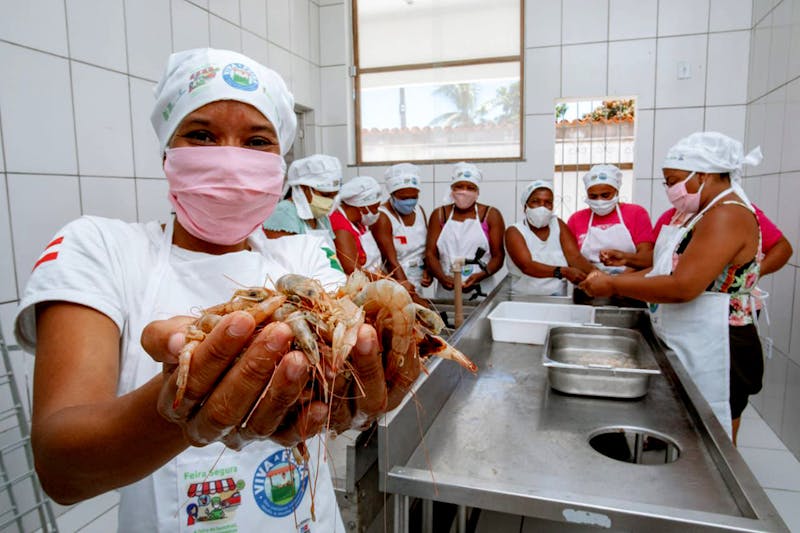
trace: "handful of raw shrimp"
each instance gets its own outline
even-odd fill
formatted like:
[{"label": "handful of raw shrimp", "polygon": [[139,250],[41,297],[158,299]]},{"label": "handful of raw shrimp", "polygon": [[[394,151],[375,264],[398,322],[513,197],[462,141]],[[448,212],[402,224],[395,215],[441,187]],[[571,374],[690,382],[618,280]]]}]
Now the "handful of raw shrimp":
[{"label": "handful of raw shrimp", "polygon": [[[284,275],[275,282],[276,291],[263,287],[237,290],[228,302],[205,309],[197,320],[188,327],[185,345],[179,355],[179,360],[175,406],[180,404],[186,389],[193,351],[224,315],[241,310],[248,312],[255,318],[257,329],[253,336],[270,321],[282,321],[289,325],[294,335],[294,345],[306,355],[309,365],[313,368],[315,396],[330,404],[333,398],[333,380],[341,373],[351,373],[348,357],[355,344],[360,326],[365,323],[375,326],[386,363],[384,371],[387,382],[403,382],[409,386],[419,373],[421,359],[433,356],[454,360],[474,374],[478,367],[438,335],[445,325],[437,313],[414,302],[405,288],[392,279],[369,280],[363,272],[356,270],[348,279],[345,285],[333,293],[326,292],[317,280],[293,274]],[[410,350],[412,341],[418,349]],[[353,373],[358,389],[363,391]]]}]

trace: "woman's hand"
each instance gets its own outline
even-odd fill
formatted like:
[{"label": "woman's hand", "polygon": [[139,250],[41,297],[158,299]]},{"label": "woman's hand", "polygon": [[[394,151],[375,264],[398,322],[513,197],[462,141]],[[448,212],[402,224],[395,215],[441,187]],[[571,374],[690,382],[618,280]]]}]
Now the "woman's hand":
[{"label": "woman's hand", "polygon": [[439,281],[442,287],[447,290],[453,290],[454,286],[454,280],[452,276],[443,276]]},{"label": "woman's hand", "polygon": [[427,268],[426,267],[423,271],[422,275],[421,282],[420,281],[422,287],[428,287],[432,284],[433,280],[433,277]]},{"label": "woman's hand", "polygon": [[562,267],[561,270],[563,277],[573,284],[577,284],[581,282],[586,278],[586,274],[581,270],[577,268],[568,266],[566,267]]},{"label": "woman's hand", "polygon": [[485,276],[482,272],[478,272],[469,276],[462,284],[462,288],[464,291],[473,289],[483,280]]},{"label": "woman's hand", "polygon": [[609,297],[614,294],[613,285],[613,277],[597,270],[594,270],[587,275],[584,281],[578,287],[592,297]]},{"label": "woman's hand", "polygon": [[604,249],[599,252],[599,258],[602,263],[607,266],[627,266],[627,254],[621,251],[612,249]]}]

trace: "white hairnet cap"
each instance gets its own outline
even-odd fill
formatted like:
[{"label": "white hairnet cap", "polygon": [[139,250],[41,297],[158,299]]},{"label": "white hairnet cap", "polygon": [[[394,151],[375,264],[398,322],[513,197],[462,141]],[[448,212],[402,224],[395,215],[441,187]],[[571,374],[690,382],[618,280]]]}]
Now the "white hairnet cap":
[{"label": "white hairnet cap", "polygon": [[743,174],[743,165],[757,166],[763,158],[760,147],[756,147],[745,156],[742,143],[721,133],[715,132],[696,132],[682,139],[669,149],[663,163],[662,168],[708,173],[729,173],[732,181],[737,182]]},{"label": "white hairnet cap", "polygon": [[294,99],[280,75],[255,61],[237,52],[207,48],[198,48],[174,53],[170,56],[164,73],[154,92],[157,99],[150,119],[155,130],[163,153],[179,124],[191,112],[211,102],[222,100],[232,100],[250,104],[262,113],[275,126],[282,155],[286,153],[293,143],[296,129],[296,117],[294,113]]},{"label": "white hairnet cap", "polygon": [[602,184],[610,185],[618,191],[620,188],[623,175],[620,169],[613,165],[594,165],[583,177],[586,190],[595,185]]},{"label": "white hairnet cap", "polygon": [[311,156],[293,161],[289,167],[288,174],[288,186],[306,185],[322,192],[338,192],[342,184],[342,170],[340,162],[337,157],[321,154],[316,154]]},{"label": "white hairnet cap", "polygon": [[520,199],[523,206],[526,204],[529,197],[536,189],[543,188],[549,189],[552,192],[554,192],[553,185],[553,181],[539,180],[534,180],[526,185],[522,192]]},{"label": "white hairnet cap", "polygon": [[462,181],[467,181],[479,186],[482,179],[482,173],[476,165],[464,162],[459,162],[454,165],[451,177],[451,183]]},{"label": "white hairnet cap", "polygon": [[339,192],[339,199],[343,202],[351,206],[360,207],[372,205],[381,201],[383,195],[381,187],[374,178],[367,176],[357,176],[344,183]]},{"label": "white hairnet cap", "polygon": [[393,193],[397,190],[405,188],[413,188],[420,190],[420,180],[419,170],[416,165],[409,163],[399,163],[388,168],[384,174],[386,186],[389,193]]}]

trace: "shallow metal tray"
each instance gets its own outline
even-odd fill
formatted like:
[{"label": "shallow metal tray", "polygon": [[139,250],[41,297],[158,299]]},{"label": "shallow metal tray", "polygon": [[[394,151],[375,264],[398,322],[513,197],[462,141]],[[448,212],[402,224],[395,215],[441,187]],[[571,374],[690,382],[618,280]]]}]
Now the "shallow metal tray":
[{"label": "shallow metal tray", "polygon": [[585,327],[554,327],[549,330],[543,354],[543,364],[548,370],[548,379],[552,388],[564,393],[618,398],[639,398],[647,393],[651,374],[659,374],[660,370],[651,355],[647,344],[639,332],[625,328],[589,326]]}]

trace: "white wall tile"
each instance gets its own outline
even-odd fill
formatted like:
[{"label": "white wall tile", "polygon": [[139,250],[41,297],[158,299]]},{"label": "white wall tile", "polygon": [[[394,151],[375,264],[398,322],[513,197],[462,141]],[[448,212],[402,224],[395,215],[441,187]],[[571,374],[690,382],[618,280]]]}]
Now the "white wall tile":
[{"label": "white wall tile", "polygon": [[610,0],[609,39],[613,40],[655,37],[657,33],[658,0]]},{"label": "white wall tile", "polygon": [[[800,365],[800,327],[793,323],[790,345],[790,350],[789,357],[794,363]],[[800,312],[800,270],[797,266],[788,265],[782,268],[789,269],[794,270],[795,278],[795,288],[793,308],[794,317]],[[798,381],[798,386],[800,386],[800,381]]]},{"label": "white wall tile", "polygon": [[[656,107],[677,107],[700,106],[704,105],[706,73],[706,57],[707,35],[691,36],[658,39],[657,65]],[[688,65],[690,79],[678,79],[679,65],[684,63]]]},{"label": "white wall tile", "polygon": [[188,2],[193,4],[207,11],[208,11],[209,7],[209,0],[188,0]]},{"label": "white wall tile", "polygon": [[295,103],[310,108],[314,108],[313,96],[311,78],[312,65],[306,60],[296,56],[292,56],[292,77],[294,81],[293,86],[293,92],[295,99]]},{"label": "white wall tile", "polygon": [[434,195],[434,186],[433,182],[422,182],[419,198],[419,203],[429,219],[432,212],[435,209],[437,202]]},{"label": "white wall tile", "polygon": [[344,4],[321,7],[319,11],[320,23],[320,50],[319,60],[321,66],[336,65],[347,64],[345,11]]},{"label": "white wall tile", "polygon": [[773,290],[768,300],[771,323],[770,332],[774,342],[774,347],[786,355],[790,353],[789,346],[791,338],[792,316],[792,309],[795,292],[795,269],[791,267],[786,267],[770,275],[773,279]]},{"label": "white wall tile", "polygon": [[778,174],[772,174],[758,177],[759,186],[759,195],[757,204],[773,221],[777,220],[778,209],[779,205],[780,183]]},{"label": "white wall tile", "polygon": [[648,179],[635,179],[633,185],[633,193],[632,202],[645,208],[650,216],[652,222],[654,222],[660,214],[652,212],[652,199],[654,184],[659,182]]},{"label": "white wall tile", "polygon": [[542,46],[561,45],[561,32],[562,4],[561,0],[525,0],[525,46],[529,48]]},{"label": "white wall tile", "polygon": [[791,28],[791,35],[789,55],[789,62],[787,75],[787,79],[791,80],[800,75],[800,1],[792,1]]},{"label": "white wall tile", "polygon": [[662,178],[661,166],[667,151],[671,147],[680,139],[692,133],[703,130],[703,108],[689,108],[687,109],[678,109],[656,110],[655,115],[655,126],[653,160],[653,177],[658,180]]},{"label": "white wall tile", "polygon": [[290,20],[291,14],[289,0],[268,0],[267,9],[268,37],[269,41],[287,50],[291,49],[291,31]]},{"label": "white wall tile", "polygon": [[[21,292],[39,255],[58,230],[68,222],[80,216],[80,202],[77,177],[53,175],[33,175],[7,174],[11,218],[14,222],[12,228],[18,291]],[[37,209],[30,209],[35,205]]]},{"label": "white wall tile", "polygon": [[208,8],[210,12],[238,26],[240,23],[240,3],[236,1],[226,0],[208,0]]},{"label": "white wall tile", "polygon": [[242,31],[242,53],[266,66],[270,66],[268,51],[268,44],[266,39],[257,36],[247,31]]},{"label": "white wall tile", "polygon": [[28,1],[4,1],[2,8],[3,15],[0,19],[0,38],[11,42],[66,56],[68,47],[64,0],[30,0]]},{"label": "white wall tile", "polygon": [[608,0],[563,0],[562,38],[563,44],[571,44],[604,41],[608,40]]},{"label": "white wall tile", "polygon": [[309,7],[309,61],[317,66],[320,62],[320,7],[312,2]]},{"label": "white wall tile", "polygon": [[321,6],[340,4],[344,3],[344,0],[317,0],[319,1],[317,3]]},{"label": "white wall tile", "polygon": [[711,0],[710,7],[710,31],[715,32],[719,31],[740,30],[750,29],[752,25],[751,21],[753,0]]},{"label": "white wall tile", "polygon": [[753,0],[753,18],[752,20],[753,24],[760,22],[762,19],[780,0]]},{"label": "white wall tile", "polygon": [[[800,210],[797,209],[797,199],[800,198],[800,172],[789,173],[781,174],[779,180],[779,189],[780,193],[776,217],[772,219],[783,233],[793,248],[793,254],[789,261],[792,264],[797,265],[800,257]],[[795,316],[800,316],[800,307],[794,307]]]},{"label": "white wall tile", "polygon": [[209,28],[210,34],[210,46],[219,49],[231,50],[239,52],[242,50],[242,41],[240,28],[226,20],[211,14],[209,20],[210,24]]},{"label": "white wall tile", "polygon": [[704,131],[717,131],[729,136],[740,141],[744,139],[745,133],[745,128],[746,106],[742,105],[735,106],[713,107],[706,107]]},{"label": "white wall tile", "polygon": [[2,120],[0,120],[0,172],[4,171],[5,169],[5,160],[3,152],[3,148],[2,127]]},{"label": "white wall tile", "polygon": [[781,171],[793,171],[800,170],[800,150],[796,149],[800,146],[800,80],[796,80],[787,85],[786,91],[786,103],[784,115],[785,116],[781,165]]},{"label": "white wall tile", "polygon": [[168,183],[166,179],[144,179],[136,178],[136,194],[138,222],[147,222],[153,220],[157,220],[164,222],[171,220],[170,214],[173,210],[168,198]]},{"label": "white wall tile", "polygon": [[546,47],[525,50],[525,91],[524,98],[525,114],[533,114],[554,113],[555,101],[561,94],[561,47]]},{"label": "white wall tile", "polygon": [[67,0],[66,4],[70,51],[71,58],[123,72],[127,69],[123,1],[119,0]]},{"label": "white wall tile", "polygon": [[[314,65],[310,65],[309,72],[309,85],[308,90],[311,98],[309,106],[319,114],[321,110],[321,69]],[[348,106],[348,118],[351,114],[350,106]],[[312,111],[311,116],[315,115]],[[348,103],[351,101],[348,97]]]},{"label": "white wall tile", "polygon": [[289,89],[293,91],[292,66],[292,56],[288,51],[275,45],[270,42],[268,45],[269,53],[269,67],[279,73],[286,83]]},{"label": "white wall tile", "polygon": [[5,341],[10,344],[17,344],[13,332],[13,319],[17,311],[17,302],[7,303],[0,304],[0,324],[2,324],[2,330]]},{"label": "white wall tile", "polygon": [[[800,365],[795,361],[789,361],[787,367],[785,399],[785,414],[782,425],[779,429],[781,438],[786,445],[796,456],[800,456],[800,417],[798,414],[797,405],[800,405]],[[796,500],[796,493],[792,493],[792,497]]]},{"label": "white wall tile", "polygon": [[125,10],[128,62],[128,69],[131,74],[155,81],[160,79],[172,49],[172,40],[169,3],[158,0],[125,0]]},{"label": "white wall tile", "polygon": [[792,30],[792,4],[788,1],[782,1],[775,9],[772,13],[772,34],[770,44],[767,90],[771,90],[787,81],[787,71],[789,63],[789,53],[791,48]]},{"label": "white wall tile", "polygon": [[600,97],[606,95],[607,84],[606,80],[607,70],[607,47],[606,43],[594,44],[566,46],[562,48],[562,97]]},{"label": "white wall tile", "polygon": [[784,354],[773,351],[773,357],[764,361],[765,366],[762,387],[760,412],[764,421],[770,426],[780,428],[784,412],[784,401],[786,385],[787,362],[787,358]]},{"label": "white wall tile", "polygon": [[433,167],[433,172],[432,177],[433,181],[437,182],[442,182],[449,183],[451,175],[452,165],[448,164],[434,164]]},{"label": "white wall tile", "polygon": [[9,216],[9,207],[8,198],[6,192],[6,178],[5,174],[0,174],[0,210],[3,214],[0,217],[0,250],[4,250],[0,255],[0,303],[18,299],[12,250],[11,230]]},{"label": "white wall tile", "polygon": [[134,175],[138,177],[163,177],[162,162],[158,140],[150,121],[150,116],[154,103],[153,91],[155,83],[137,79],[131,77],[130,82],[131,112],[134,167]]},{"label": "white wall tile", "polygon": [[[747,105],[746,128],[746,133],[744,143],[746,147],[758,146],[764,143],[765,130],[766,126],[766,98],[763,97]],[[748,176],[758,175],[762,173],[760,167],[755,167],[745,166],[745,175]]]},{"label": "white wall tile", "polygon": [[242,27],[265,39],[267,38],[267,3],[263,0],[240,0]]},{"label": "white wall tile", "polygon": [[292,0],[291,5],[291,30],[292,51],[303,58],[309,59],[309,45],[310,41],[309,36],[310,25],[309,14],[309,0]]},{"label": "white wall tile", "polygon": [[786,87],[784,86],[768,94],[765,98],[764,120],[765,124],[764,137],[761,146],[764,157],[763,162],[756,168],[758,172],[766,174],[776,173],[780,170],[783,144],[783,128],[785,116],[786,92]]},{"label": "white wall tile", "polygon": [[654,123],[655,110],[643,110],[637,109],[635,118],[634,171],[634,175],[637,180],[652,179],[653,157]]},{"label": "white wall tile", "polygon": [[[66,60],[47,54],[0,42],[0,64],[6,72],[16,72],[25,74],[0,76],[0,112],[3,128],[6,170],[22,172],[73,173],[77,170],[69,65]],[[43,146],[47,151],[47,157],[42,157]]]},{"label": "white wall tile", "polygon": [[133,166],[129,95],[126,76],[91,66],[73,62],[73,85],[79,168],[80,172],[85,175],[133,176]]},{"label": "white wall tile", "polygon": [[767,91],[768,74],[770,61],[770,41],[771,35],[770,18],[768,17],[755,27],[751,34],[751,39],[752,43],[750,52],[749,65],[748,88],[748,100],[751,101],[763,96]]},{"label": "white wall tile", "polygon": [[208,47],[210,42],[209,31],[209,14],[195,5],[183,0],[173,0],[171,5],[172,21],[173,50],[177,51],[201,47]]},{"label": "white wall tile", "polygon": [[608,91],[609,96],[635,96],[638,109],[655,107],[655,86],[656,40],[651,38],[646,40],[609,42]]},{"label": "white wall tile", "polygon": [[709,0],[671,0],[659,2],[658,23],[658,36],[693,34],[706,32],[708,28],[709,6]]},{"label": "white wall tile", "polygon": [[348,126],[329,126],[321,128],[322,134],[322,152],[339,158],[342,165],[348,165],[352,160],[350,155],[348,140]]},{"label": "white wall tile", "polygon": [[91,177],[80,177],[80,188],[83,214],[100,216],[119,219],[129,222],[136,222],[136,199],[135,180],[131,178]]},{"label": "white wall tile", "polygon": [[503,217],[505,225],[512,223],[516,220],[516,208],[517,200],[516,185],[515,181],[495,181],[491,183],[491,187],[481,187],[480,192],[479,202],[493,207],[499,210]]},{"label": "white wall tile", "polygon": [[747,103],[747,84],[748,64],[750,49],[750,31],[738,31],[716,34],[710,34],[708,44],[708,73],[706,101],[706,105],[719,105],[742,104]]},{"label": "white wall tile", "polygon": [[[479,167],[483,175],[483,182],[506,181],[513,181],[517,179],[517,174],[516,163],[504,162],[487,162],[485,163],[480,163]],[[493,184],[487,186],[491,187]]]},{"label": "white wall tile", "polygon": [[544,179],[552,179],[554,172],[555,123],[553,114],[546,115],[530,115],[525,117],[525,149],[524,154],[525,162],[519,164],[517,171],[518,176],[523,180]]},{"label": "white wall tile", "polygon": [[347,123],[347,100],[349,79],[347,76],[346,66],[320,67],[320,86],[324,88],[321,92],[321,112],[319,122],[320,125],[335,125]]}]

